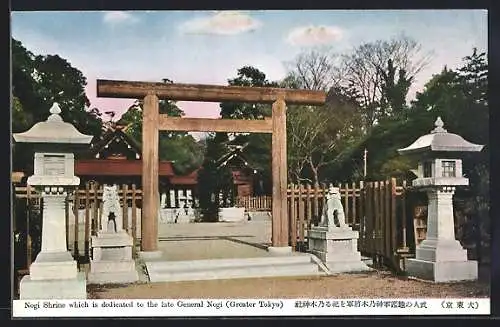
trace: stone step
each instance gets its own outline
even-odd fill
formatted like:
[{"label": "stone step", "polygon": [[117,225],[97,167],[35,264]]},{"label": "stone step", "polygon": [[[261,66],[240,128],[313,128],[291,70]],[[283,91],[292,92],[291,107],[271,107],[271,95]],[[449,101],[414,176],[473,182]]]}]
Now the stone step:
[{"label": "stone step", "polygon": [[135,271],[135,260],[106,261],[95,261],[91,260],[90,265],[90,270],[92,273],[107,272],[120,272]]},{"label": "stone step", "polygon": [[307,262],[309,263],[297,263],[274,265],[251,265],[251,264],[228,267],[216,267],[218,268],[209,267],[193,269],[187,268],[184,270],[162,270],[164,269],[148,271],[150,282],[166,282],[179,281],[202,280],[227,279],[246,278],[278,277],[293,276],[318,276],[323,274],[315,263]]},{"label": "stone step", "polygon": [[288,256],[274,256],[251,258],[212,259],[181,261],[147,261],[146,264],[148,270],[155,271],[159,270],[168,271],[177,271],[201,269],[206,269],[229,268],[237,266],[273,266],[291,264],[304,264],[311,263],[311,258],[307,255],[292,255]]},{"label": "stone step", "polygon": [[105,272],[90,272],[87,276],[87,280],[88,284],[121,284],[134,283],[139,281],[139,276],[137,271],[134,269],[130,271]]},{"label": "stone step", "polygon": [[361,259],[366,265],[371,266],[373,265],[373,259],[369,257],[363,256],[361,256]]}]

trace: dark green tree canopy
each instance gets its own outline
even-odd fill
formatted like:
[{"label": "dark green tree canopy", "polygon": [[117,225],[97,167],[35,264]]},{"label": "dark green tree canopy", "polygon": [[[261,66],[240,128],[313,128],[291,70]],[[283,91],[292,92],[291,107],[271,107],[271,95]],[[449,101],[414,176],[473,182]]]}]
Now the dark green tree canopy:
[{"label": "dark green tree canopy", "polygon": [[[350,180],[354,177],[362,164],[364,148],[368,149],[368,177],[375,179],[397,175],[404,176],[411,169],[415,168],[415,163],[397,154],[397,149],[409,145],[420,136],[429,133],[437,116],[441,116],[448,131],[458,134],[472,142],[487,145],[481,153],[468,156],[464,163],[464,169],[489,165],[488,151],[489,137],[488,129],[489,123],[489,109],[486,95],[488,88],[487,76],[488,66],[485,53],[479,53],[474,49],[472,55],[465,57],[463,65],[458,69],[454,71],[444,67],[442,72],[432,77],[426,84],[422,92],[417,93],[416,98],[407,109],[407,115],[394,117],[394,119],[385,119],[375,126],[370,133],[347,148],[336,159],[331,174],[339,178]],[[465,174],[473,175],[472,169]]]},{"label": "dark green tree canopy", "polygon": [[102,123],[97,109],[93,110],[87,110],[91,105],[85,93],[86,80],[81,71],[74,67],[66,60],[57,55],[35,55],[26,49],[19,41],[12,39],[12,94],[15,100],[13,104],[13,132],[19,132],[25,130],[33,123],[47,119],[49,109],[53,102],[58,102],[62,110],[62,116],[64,120],[73,124],[80,131],[96,136],[100,136]]},{"label": "dark green tree canopy", "polygon": [[[175,132],[161,131],[159,138],[159,154],[160,160],[172,161],[176,173],[181,175],[186,174],[200,167],[202,163],[204,148],[202,144],[194,139],[193,136],[185,132]],[[137,142],[142,143],[142,112],[143,100],[138,98],[134,103],[120,118],[119,123],[128,125],[127,133],[134,138]],[[178,107],[175,102],[167,100],[159,100],[159,113],[174,117],[180,117],[184,116],[184,112]],[[164,79],[163,82],[170,83],[170,79]]]}]

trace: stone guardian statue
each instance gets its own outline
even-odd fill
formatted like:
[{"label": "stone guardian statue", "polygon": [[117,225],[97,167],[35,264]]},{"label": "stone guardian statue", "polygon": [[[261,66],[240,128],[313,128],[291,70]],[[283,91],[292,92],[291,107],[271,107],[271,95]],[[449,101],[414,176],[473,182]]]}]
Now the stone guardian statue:
[{"label": "stone guardian statue", "polygon": [[346,228],[345,216],[343,206],[342,207],[340,192],[338,187],[333,187],[333,185],[330,185],[326,197],[322,213],[322,217],[321,219],[320,226],[327,227],[328,229],[339,228]]}]

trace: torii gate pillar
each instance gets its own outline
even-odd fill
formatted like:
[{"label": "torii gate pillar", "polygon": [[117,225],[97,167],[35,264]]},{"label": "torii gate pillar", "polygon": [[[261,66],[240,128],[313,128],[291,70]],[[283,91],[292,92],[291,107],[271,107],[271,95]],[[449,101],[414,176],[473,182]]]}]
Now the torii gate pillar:
[{"label": "torii gate pillar", "polygon": [[[290,252],[289,239],[289,220],[287,216],[287,154],[286,131],[286,104],[323,105],[327,99],[324,91],[298,90],[279,88],[200,85],[97,80],[97,95],[101,97],[130,98],[144,98],[142,140],[142,197],[143,201],[141,225],[141,254],[146,257],[162,255],[158,250],[158,219],[159,197],[158,187],[159,143],[159,130],[178,131],[196,131],[272,133],[272,169],[273,183],[272,206],[272,245],[268,250],[277,253]],[[272,103],[272,118],[261,120],[215,119],[169,117],[164,114],[159,114],[159,99],[165,99],[181,101],[232,102]]]}]

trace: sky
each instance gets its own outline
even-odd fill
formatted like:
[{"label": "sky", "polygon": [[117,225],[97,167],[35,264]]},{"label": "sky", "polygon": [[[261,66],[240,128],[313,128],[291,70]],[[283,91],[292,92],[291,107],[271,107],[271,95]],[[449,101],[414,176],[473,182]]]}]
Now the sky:
[{"label": "sky", "polygon": [[[23,43],[26,48],[35,54],[58,54],[85,75],[88,83],[86,91],[92,106],[104,111],[116,111],[118,117],[135,101],[126,99],[96,98],[96,79],[106,79],[159,82],[165,77],[178,83],[227,85],[227,80],[236,77],[238,69],[246,65],[254,66],[264,72],[270,81],[282,79],[287,73],[287,64],[299,54],[313,47],[326,46],[339,53],[347,53],[353,47],[365,42],[384,40],[403,34],[412,38],[422,45],[422,54],[431,54],[431,60],[427,67],[418,74],[409,95],[410,100],[420,90],[433,74],[439,73],[446,64],[450,69],[460,66],[464,57],[472,53],[473,46],[487,52],[487,10],[481,10],[272,10],[257,10],[253,11],[128,11],[12,12],[11,17],[12,36]],[[187,117],[219,117],[219,107],[218,103],[178,102],[178,106],[183,109]]]}]

